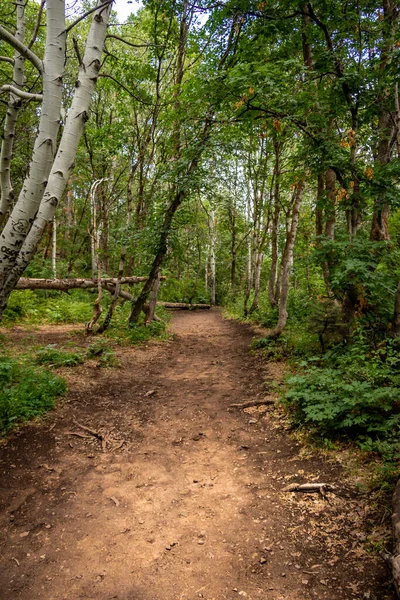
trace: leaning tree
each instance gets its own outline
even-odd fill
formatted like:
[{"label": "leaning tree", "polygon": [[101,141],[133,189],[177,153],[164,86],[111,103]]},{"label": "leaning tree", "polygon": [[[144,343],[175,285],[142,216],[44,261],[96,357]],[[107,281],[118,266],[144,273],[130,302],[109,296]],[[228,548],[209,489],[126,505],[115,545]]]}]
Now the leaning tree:
[{"label": "leaning tree", "polygon": [[[25,41],[25,0],[16,0],[16,22],[15,33],[0,25],[0,38],[3,42],[5,56],[0,56],[0,60],[10,64],[12,71],[10,83],[1,88],[10,94],[5,121],[0,161],[1,202],[0,209],[0,225],[2,229],[0,236],[0,319],[7,304],[9,296],[34,255],[48,224],[52,220],[73,168],[79,142],[88,118],[90,103],[99,72],[113,0],[98,0],[95,7],[67,25],[65,0],[48,0],[44,11],[44,3],[37,5],[37,22],[30,41]],[[39,102],[37,133],[28,172],[15,203],[10,175],[16,127],[20,105],[25,101]],[[91,13],[92,19],[83,56],[79,58],[79,66],[72,100],[66,116],[62,118],[64,95],[63,77],[65,68],[67,35],[79,22]],[[35,68],[41,83],[41,93],[33,93],[25,88],[24,67],[27,61]],[[42,59],[32,48],[44,13],[46,20],[46,36]],[[14,57],[7,51],[10,46],[14,51]]]}]

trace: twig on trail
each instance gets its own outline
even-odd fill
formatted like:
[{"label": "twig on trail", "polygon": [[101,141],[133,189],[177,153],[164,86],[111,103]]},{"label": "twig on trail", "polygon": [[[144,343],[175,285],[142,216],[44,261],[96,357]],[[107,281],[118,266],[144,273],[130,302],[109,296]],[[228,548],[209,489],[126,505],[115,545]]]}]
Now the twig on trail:
[{"label": "twig on trail", "polygon": [[242,409],[252,407],[267,405],[271,405],[275,403],[275,400],[265,398],[267,399],[265,399],[261,401],[260,400],[254,401],[250,401],[240,404],[233,404],[229,405],[229,408],[235,408]]},{"label": "twig on trail", "polygon": [[282,489],[283,492],[304,492],[309,493],[318,492],[322,494],[326,491],[332,491],[336,489],[333,485],[326,483],[312,483],[298,484],[294,483]]},{"label": "twig on trail", "polygon": [[87,439],[91,439],[91,436],[82,434],[83,433],[77,432],[69,431],[64,433],[66,434],[64,435],[71,435],[76,436],[78,437]]},{"label": "twig on trail", "polygon": [[[126,442],[126,440],[116,439],[111,439],[108,434],[103,434],[88,427],[80,423],[73,419],[73,423],[91,435],[85,435],[79,432],[66,432],[66,435],[72,435],[87,439],[94,437],[100,441],[102,450],[104,453],[107,449],[107,444],[110,444],[110,450],[113,451],[119,450]],[[116,443],[115,447],[111,444]]]},{"label": "twig on trail", "polygon": [[107,444],[108,438],[101,433],[81,424],[75,420],[74,419],[73,423],[100,441],[102,450],[104,452],[107,448]]},{"label": "twig on trail", "polygon": [[120,449],[126,442],[126,440],[120,440],[116,445],[112,447],[112,451],[115,451]]}]

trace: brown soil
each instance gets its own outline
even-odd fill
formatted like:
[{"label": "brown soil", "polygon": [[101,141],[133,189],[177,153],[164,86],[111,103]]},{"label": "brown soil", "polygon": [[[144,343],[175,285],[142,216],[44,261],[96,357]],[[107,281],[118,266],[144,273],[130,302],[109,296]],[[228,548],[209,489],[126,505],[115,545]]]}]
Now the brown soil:
[{"label": "brown soil", "polygon": [[[218,311],[174,314],[173,320],[174,339],[170,342],[118,350],[123,368],[98,369],[93,363],[61,371],[68,379],[70,390],[65,401],[40,423],[22,428],[0,448],[0,600],[22,599],[109,600],[228,600],[393,599],[385,564],[375,553],[367,550],[366,538],[374,539],[376,514],[345,476],[340,465],[306,453],[286,432],[286,423],[273,408],[228,409],[230,404],[264,398],[266,387],[281,370],[278,365],[264,364],[249,352],[251,329],[232,321],[223,321]],[[290,482],[331,482],[337,490],[326,495],[283,492]],[[41,343],[68,341],[67,331],[54,327],[30,334]],[[25,343],[19,330],[10,335],[14,343]],[[79,425],[99,433],[102,441]]]}]

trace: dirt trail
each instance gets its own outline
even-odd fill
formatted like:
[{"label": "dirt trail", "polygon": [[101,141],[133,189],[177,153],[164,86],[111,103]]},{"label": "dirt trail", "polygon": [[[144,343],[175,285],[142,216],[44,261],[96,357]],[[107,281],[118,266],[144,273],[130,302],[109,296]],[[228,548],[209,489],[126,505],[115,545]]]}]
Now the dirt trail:
[{"label": "dirt trail", "polygon": [[[230,404],[265,397],[265,387],[274,375],[274,365],[263,364],[249,353],[251,330],[234,322],[222,320],[217,310],[206,313],[177,313],[173,318],[174,341],[119,351],[124,368],[109,370],[84,365],[67,371],[71,387],[67,401],[37,426],[25,427],[0,449],[0,599],[95,600],[231,600],[392,599],[386,568],[375,555],[364,550],[365,536],[373,534],[374,524],[364,503],[345,483],[340,466],[317,458],[302,458],[300,446],[290,439],[271,409],[227,410]],[[336,484],[341,493],[325,497],[281,492],[292,481],[325,481]],[[109,441],[104,452],[99,441],[73,421],[105,434]],[[52,342],[51,332],[41,335],[41,341]]]}]

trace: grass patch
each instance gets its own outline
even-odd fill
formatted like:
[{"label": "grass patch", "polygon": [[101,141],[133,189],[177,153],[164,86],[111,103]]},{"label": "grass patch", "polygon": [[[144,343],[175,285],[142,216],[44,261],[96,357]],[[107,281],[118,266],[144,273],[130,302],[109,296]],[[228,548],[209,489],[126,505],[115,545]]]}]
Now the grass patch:
[{"label": "grass patch", "polygon": [[57,368],[60,367],[72,367],[84,363],[84,355],[79,351],[69,351],[57,349],[54,345],[49,345],[36,351],[35,362],[40,365],[45,365]]},{"label": "grass patch", "polygon": [[40,370],[29,365],[26,360],[12,358],[2,353],[0,357],[0,432],[4,434],[17,424],[31,419],[40,415],[52,408],[57,397],[65,393],[67,388],[66,383],[59,377],[46,370]]}]

